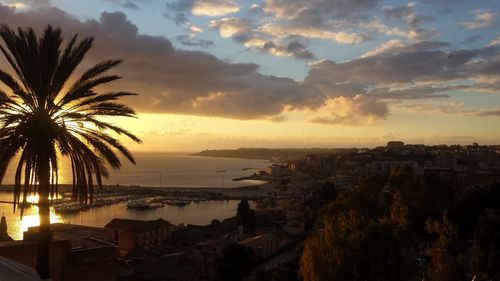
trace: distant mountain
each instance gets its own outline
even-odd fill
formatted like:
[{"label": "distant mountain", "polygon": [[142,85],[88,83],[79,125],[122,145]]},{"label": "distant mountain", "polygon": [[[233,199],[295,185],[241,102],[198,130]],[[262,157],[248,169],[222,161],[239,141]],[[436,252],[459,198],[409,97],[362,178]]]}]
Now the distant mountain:
[{"label": "distant mountain", "polygon": [[226,149],[220,150],[205,150],[191,155],[195,156],[214,157],[239,158],[251,159],[276,160],[289,160],[303,157],[312,154],[337,153],[341,151],[345,151],[347,149],[343,149],[317,148],[280,148],[276,149],[262,148],[241,148],[233,150]]}]

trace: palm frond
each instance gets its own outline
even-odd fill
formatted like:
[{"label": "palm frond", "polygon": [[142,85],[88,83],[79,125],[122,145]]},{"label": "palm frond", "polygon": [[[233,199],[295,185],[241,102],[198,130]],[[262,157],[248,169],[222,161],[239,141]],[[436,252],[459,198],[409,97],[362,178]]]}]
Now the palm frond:
[{"label": "palm frond", "polygon": [[[6,91],[0,90],[0,175],[1,184],[8,166],[17,154],[20,154],[14,177],[14,203],[25,202],[29,194],[43,191],[52,198],[58,192],[59,170],[59,157],[66,157],[70,158],[73,180],[73,199],[86,203],[93,200],[94,186],[102,186],[102,178],[110,177],[106,165],[116,169],[122,167],[117,153],[122,154],[129,162],[136,163],[131,153],[120,141],[107,134],[107,130],[127,137],[137,142],[142,141],[131,133],[115,125],[101,121],[102,117],[116,116],[137,117],[132,107],[117,102],[120,98],[136,94],[125,92],[98,93],[96,87],[121,79],[116,75],[106,75],[108,71],[122,62],[121,60],[106,60],[95,65],[83,72],[67,90],[63,90],[80,63],[92,46],[93,38],[78,39],[77,34],[67,42],[64,49],[61,29],[47,26],[39,38],[31,28],[14,30],[5,25],[0,25],[0,38],[4,43],[0,46],[0,50],[12,68],[13,74],[0,70],[0,82],[8,87]],[[66,124],[88,124],[75,127]]]}]

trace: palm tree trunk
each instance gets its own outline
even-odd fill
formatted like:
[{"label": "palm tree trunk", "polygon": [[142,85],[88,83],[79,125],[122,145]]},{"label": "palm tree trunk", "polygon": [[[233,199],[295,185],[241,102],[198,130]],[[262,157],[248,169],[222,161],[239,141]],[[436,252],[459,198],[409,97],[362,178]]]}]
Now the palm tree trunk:
[{"label": "palm tree trunk", "polygon": [[38,273],[42,279],[49,278],[49,252],[51,240],[50,223],[49,197],[50,185],[50,171],[48,151],[46,146],[42,144],[41,147],[38,162],[39,192],[39,201],[38,205],[39,209],[39,216],[40,222],[38,238],[37,259],[37,269]]}]

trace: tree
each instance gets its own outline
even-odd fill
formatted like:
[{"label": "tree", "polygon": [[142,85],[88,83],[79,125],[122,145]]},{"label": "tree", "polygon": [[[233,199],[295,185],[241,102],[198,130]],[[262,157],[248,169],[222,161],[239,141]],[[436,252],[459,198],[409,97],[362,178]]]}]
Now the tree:
[{"label": "tree", "polygon": [[382,223],[362,217],[362,213],[356,210],[348,210],[332,216],[325,216],[322,228],[318,230],[316,234],[307,239],[300,264],[300,274],[305,281],[348,280],[356,281],[369,280],[404,280],[412,274],[411,256],[406,256],[410,251],[401,243],[394,230],[395,226],[389,223]]},{"label": "tree", "polygon": [[300,281],[299,278],[298,274],[294,268],[294,270],[286,268],[277,268],[270,271],[258,270],[253,272],[251,276],[249,277],[248,281]]},{"label": "tree", "polygon": [[326,182],[319,188],[318,195],[320,203],[322,203],[321,205],[327,204],[334,200],[337,194],[336,187],[335,189],[335,184],[330,182]]},{"label": "tree", "polygon": [[220,276],[221,281],[240,281],[244,280],[248,276],[249,276],[256,264],[253,252],[248,248],[236,243],[232,243],[223,251],[221,259],[218,262],[216,271]]},{"label": "tree", "polygon": [[453,249],[456,246],[458,238],[458,231],[455,226],[448,218],[446,212],[442,216],[442,221],[434,220],[429,219],[426,224],[426,229],[429,234],[433,234],[436,236],[431,246],[431,260],[427,270],[428,279],[432,281],[452,281],[465,280],[465,275],[459,263],[459,260]]},{"label": "tree", "polygon": [[479,221],[479,219],[484,213],[485,209],[500,209],[500,183],[491,185],[474,187],[465,194],[461,199],[457,201],[453,209],[451,209],[449,214],[451,219],[459,226],[462,233],[468,238],[473,236],[475,227]]},{"label": "tree", "polygon": [[237,207],[237,216],[245,234],[253,234],[255,231],[256,223],[255,214],[255,210],[251,209],[247,199],[243,198],[240,202]]},{"label": "tree", "polygon": [[103,120],[102,117],[113,116],[136,117],[135,113],[130,107],[116,102],[119,98],[135,94],[123,92],[98,93],[94,88],[122,78],[115,75],[105,75],[107,71],[121,63],[121,60],[107,60],[97,64],[85,71],[70,84],[71,76],[92,46],[93,38],[85,38],[79,41],[76,35],[62,48],[62,40],[61,29],[48,25],[38,39],[32,28],[14,30],[5,25],[0,25],[0,36],[4,43],[0,49],[14,71],[14,76],[0,69],[0,80],[9,90],[0,92],[0,181],[3,180],[7,167],[16,155],[20,154],[15,175],[14,195],[14,211],[20,201],[25,202],[29,193],[38,193],[40,223],[37,256],[37,270],[42,278],[49,278],[48,260],[49,256],[50,232],[49,200],[58,192],[58,170],[60,157],[68,157],[71,161],[73,180],[73,199],[85,203],[92,201],[94,185],[102,186],[102,177],[110,177],[105,162],[115,169],[120,168],[121,163],[115,152],[118,151],[134,164],[134,157],[111,133],[124,135],[139,143],[140,139],[125,130]]},{"label": "tree", "polygon": [[477,280],[496,280],[500,279],[500,209],[496,210],[491,210],[487,209],[481,218],[474,232],[474,240],[472,250],[472,267],[474,275],[477,277]]}]

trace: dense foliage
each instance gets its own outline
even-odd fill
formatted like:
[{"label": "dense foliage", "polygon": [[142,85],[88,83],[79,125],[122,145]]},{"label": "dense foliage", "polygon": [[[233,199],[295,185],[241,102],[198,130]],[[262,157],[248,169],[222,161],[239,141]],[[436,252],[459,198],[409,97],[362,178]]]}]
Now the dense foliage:
[{"label": "dense foliage", "polygon": [[332,201],[321,209],[314,230],[307,240],[300,263],[300,274],[305,281],[356,280],[425,280],[434,281],[457,280],[495,280],[500,277],[499,254],[499,236],[500,185],[495,185],[472,188],[461,194],[450,182],[433,176],[423,176],[415,175],[409,166],[400,166],[395,168],[387,178],[376,176],[369,176],[359,181],[357,185],[351,189],[339,191]]}]

